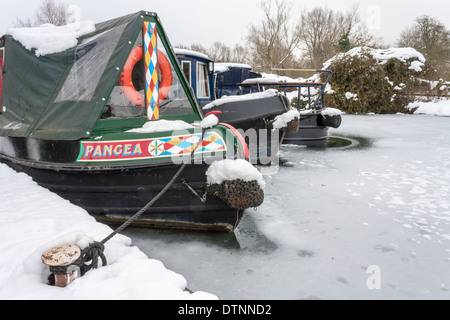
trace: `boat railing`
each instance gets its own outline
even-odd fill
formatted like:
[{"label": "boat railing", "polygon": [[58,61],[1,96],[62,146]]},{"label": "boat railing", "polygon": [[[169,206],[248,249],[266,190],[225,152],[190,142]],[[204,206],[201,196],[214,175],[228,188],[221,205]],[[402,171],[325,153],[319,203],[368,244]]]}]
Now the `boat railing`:
[{"label": "boat railing", "polygon": [[[311,82],[289,81],[277,81],[273,82],[263,81],[258,81],[255,79],[251,79],[250,81],[246,81],[242,83],[238,83],[237,85],[242,86],[256,86],[260,92],[270,88],[279,88],[283,90],[284,95],[287,95],[287,88],[297,88],[298,92],[297,103],[297,107],[299,111],[301,107],[302,88],[307,88],[308,96],[308,103],[309,109],[316,110],[321,110],[324,106],[324,95],[325,89],[332,75],[332,71],[328,70],[316,69],[284,69],[272,68],[272,71],[292,71],[305,72],[328,73],[328,76],[325,82]],[[320,91],[315,100],[313,106],[311,103],[311,88],[320,88]]]}]

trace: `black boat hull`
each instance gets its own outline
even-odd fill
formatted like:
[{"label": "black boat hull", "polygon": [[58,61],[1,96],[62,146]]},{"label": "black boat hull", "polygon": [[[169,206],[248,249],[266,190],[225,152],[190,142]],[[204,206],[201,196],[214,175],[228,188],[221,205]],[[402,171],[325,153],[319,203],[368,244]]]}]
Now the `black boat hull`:
[{"label": "black boat hull", "polygon": [[281,95],[274,96],[258,99],[233,101],[224,103],[204,110],[205,114],[213,113],[217,116],[220,122],[227,123],[238,129],[243,137],[245,138],[250,151],[250,162],[253,164],[259,164],[266,165],[271,163],[275,158],[278,152],[284,136],[279,130],[272,130],[268,128],[268,124],[277,116],[289,111],[289,102],[285,96]]},{"label": "black boat hull", "polygon": [[[9,158],[0,155],[0,161],[17,171],[25,173],[32,177],[37,184],[57,194],[71,203],[84,209],[100,221],[115,224],[121,223],[136,213],[157,195],[169,182],[181,166],[173,164],[153,166],[92,167],[84,168],[35,162]],[[243,211],[232,208],[219,198],[212,196],[207,197],[206,202],[202,202],[200,198],[205,194],[206,182],[206,164],[189,164],[171,187],[154,205],[141,215],[133,225],[137,226],[230,232],[235,229],[243,215]],[[187,186],[188,184],[199,196],[193,193]]]}]

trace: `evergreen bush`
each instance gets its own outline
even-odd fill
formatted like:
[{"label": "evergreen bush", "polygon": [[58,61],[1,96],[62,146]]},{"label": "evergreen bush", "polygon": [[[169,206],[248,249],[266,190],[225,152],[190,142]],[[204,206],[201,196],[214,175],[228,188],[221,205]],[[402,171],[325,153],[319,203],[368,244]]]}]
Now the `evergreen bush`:
[{"label": "evergreen bush", "polygon": [[[325,63],[324,68],[334,72],[330,81],[332,92],[325,95],[325,106],[337,108],[347,113],[353,114],[360,113],[371,113],[384,114],[401,112],[405,113],[410,111],[404,108],[410,103],[417,100],[418,96],[435,96],[430,86],[430,81],[425,80],[432,72],[422,55],[411,48],[398,50],[394,49],[379,50],[359,47],[353,49],[346,53],[339,54]],[[325,81],[327,74],[321,75],[321,81]],[[406,54],[402,58],[401,53]]]}]

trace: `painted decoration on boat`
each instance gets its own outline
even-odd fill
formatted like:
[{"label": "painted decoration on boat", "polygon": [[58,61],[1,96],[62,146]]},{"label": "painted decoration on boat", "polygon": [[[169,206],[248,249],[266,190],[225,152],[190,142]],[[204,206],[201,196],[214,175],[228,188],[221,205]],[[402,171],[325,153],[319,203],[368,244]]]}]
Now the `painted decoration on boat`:
[{"label": "painted decoration on boat", "polygon": [[[77,162],[98,162],[121,161],[142,160],[178,156],[190,154],[198,143],[201,138],[201,133],[184,135],[136,140],[106,141],[81,141],[80,153]],[[197,149],[196,154],[216,152],[227,150],[224,139],[217,132],[207,132],[201,144]]]},{"label": "painted decoration on boat", "polygon": [[144,29],[144,41],[145,47],[144,54],[146,77],[146,97],[148,120],[156,120],[160,118],[159,113],[159,100],[158,70],[157,66],[158,62],[157,43],[157,36],[156,23],[145,21],[143,29]]}]

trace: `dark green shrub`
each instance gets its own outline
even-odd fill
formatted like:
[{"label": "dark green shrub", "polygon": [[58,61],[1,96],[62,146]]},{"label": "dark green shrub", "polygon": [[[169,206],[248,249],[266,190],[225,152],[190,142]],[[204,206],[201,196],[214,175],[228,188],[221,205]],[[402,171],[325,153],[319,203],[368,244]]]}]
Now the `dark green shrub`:
[{"label": "dark green shrub", "polygon": [[[330,81],[331,88],[334,92],[325,95],[325,106],[337,108],[347,113],[376,113],[381,114],[401,112],[409,112],[405,108],[410,102],[415,101],[418,94],[425,94],[430,91],[429,82],[421,80],[430,72],[428,66],[423,64],[416,58],[402,59],[402,61],[398,58],[380,59],[379,51],[369,48],[354,48],[350,52],[337,55],[326,64],[326,68],[334,72]],[[356,98],[347,98],[346,93],[357,94]],[[422,71],[414,70],[414,64],[419,64]],[[321,75],[321,81],[325,81],[326,75]]]}]

